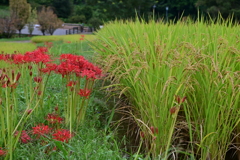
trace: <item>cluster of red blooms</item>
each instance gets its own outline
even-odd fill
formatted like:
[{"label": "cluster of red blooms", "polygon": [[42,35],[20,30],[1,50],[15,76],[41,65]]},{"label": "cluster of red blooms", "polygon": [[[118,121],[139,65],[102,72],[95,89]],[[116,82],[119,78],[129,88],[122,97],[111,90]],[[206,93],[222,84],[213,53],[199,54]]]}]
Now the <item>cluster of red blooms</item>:
[{"label": "cluster of red blooms", "polygon": [[91,93],[91,90],[87,89],[80,89],[78,93],[81,97],[86,97],[84,98],[88,99]]},{"label": "cluster of red blooms", "polygon": [[64,118],[62,118],[58,115],[53,113],[49,113],[46,118],[47,121],[52,124],[58,124],[62,123],[63,119]]},{"label": "cluster of red blooms", "polygon": [[[21,142],[25,144],[31,141],[31,138],[25,130],[24,129],[21,133],[20,138]],[[19,133],[18,130],[15,134],[16,137]]]},{"label": "cluster of red blooms", "polygon": [[74,135],[72,134],[71,134],[69,130],[64,129],[60,129],[58,130],[52,135],[53,137],[53,139],[64,142],[68,143],[69,139]]},{"label": "cluster of red blooms", "polygon": [[43,47],[39,47],[39,48],[31,52],[27,52],[24,54],[0,54],[0,60],[3,60],[10,63],[19,64],[28,63],[32,62],[37,64],[41,62],[44,63],[50,62],[51,61],[50,57],[47,53],[47,48]]},{"label": "cluster of red blooms", "polygon": [[55,131],[53,131],[55,130],[49,127],[50,126],[45,125],[41,124],[43,125],[39,125],[35,127],[33,127],[33,134],[37,135],[37,136],[39,139],[42,135],[43,137],[52,133],[53,133],[52,135],[53,139],[64,142],[68,143],[68,141],[73,137],[73,133],[72,135],[69,130],[63,129],[59,129]]},{"label": "cluster of red blooms", "polygon": [[87,79],[95,79],[101,76],[102,71],[99,68],[88,61],[82,56],[75,55],[71,54],[63,54],[59,57],[61,63],[58,65],[50,63],[46,64],[46,68],[41,69],[41,71],[45,73],[49,73],[52,71],[53,71],[58,74],[61,74],[63,78],[64,77],[67,75],[74,74],[79,77],[87,77]]},{"label": "cluster of red blooms", "polygon": [[[73,134],[68,130],[64,129],[60,129],[54,130],[56,129],[50,128],[48,125],[40,124],[32,128],[32,134],[37,136],[38,139],[42,137],[52,137],[52,139],[56,139],[55,140],[64,142],[68,143],[69,141],[73,136]],[[23,130],[20,135],[20,141],[25,144],[31,142],[32,140],[28,133],[24,130]],[[0,157],[2,152],[2,156],[4,151],[5,154],[5,151],[1,150],[0,151]],[[18,136],[19,132],[17,131],[15,134],[15,136]]]},{"label": "cluster of red blooms", "polygon": [[[69,130],[63,129],[57,129],[54,127],[52,128],[47,125],[41,124],[38,125],[32,128],[32,131],[29,131],[31,133],[36,136],[37,140],[38,139],[42,137],[51,137],[56,140],[68,143],[69,141],[73,136],[73,135]],[[27,132],[27,131],[23,130],[20,134],[19,131],[16,131],[14,135],[19,137],[20,142],[25,144],[31,142],[32,140],[32,139]],[[55,113],[51,113],[46,116],[48,117],[44,118],[52,124],[58,124],[62,123],[63,119],[58,115]],[[5,151],[1,150],[0,151],[0,156],[3,155],[3,151],[5,154]],[[57,109],[59,108],[55,108],[55,112]]]}]

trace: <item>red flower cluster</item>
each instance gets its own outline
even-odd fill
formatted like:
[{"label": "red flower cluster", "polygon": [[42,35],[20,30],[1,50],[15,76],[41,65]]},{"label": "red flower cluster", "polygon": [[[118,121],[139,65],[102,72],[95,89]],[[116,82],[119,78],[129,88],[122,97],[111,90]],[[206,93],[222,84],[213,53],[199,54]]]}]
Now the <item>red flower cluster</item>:
[{"label": "red flower cluster", "polygon": [[56,131],[53,135],[53,139],[64,142],[68,143],[69,139],[73,137],[73,136],[70,132],[69,130],[64,129],[60,129]]},{"label": "red flower cluster", "polygon": [[47,54],[46,54],[48,50],[46,49],[48,48],[40,47],[39,48],[31,52],[27,52],[23,55],[24,54],[0,54],[0,60],[3,60],[7,62],[17,64],[28,63],[32,62],[34,63],[38,63],[43,62],[41,63],[46,63],[50,61],[51,61],[50,56]]},{"label": "red flower cluster", "polygon": [[69,87],[74,87],[72,86],[76,85],[76,81],[69,81],[66,86]]},{"label": "red flower cluster", "polygon": [[33,134],[37,135],[39,139],[40,136],[43,136],[50,133],[51,132],[51,128],[49,126],[41,124],[42,125],[35,126],[37,127],[32,127],[33,131]]},{"label": "red flower cluster", "polygon": [[54,124],[58,123],[58,124],[62,122],[63,121],[63,117],[62,119],[59,115],[53,113],[49,113],[46,118],[46,119],[49,123]]},{"label": "red flower cluster", "polygon": [[86,97],[84,98],[88,99],[91,93],[91,90],[85,89],[80,89],[78,93],[81,97]]},{"label": "red flower cluster", "polygon": [[[31,141],[31,137],[29,136],[25,130],[24,129],[21,133],[20,138],[21,142],[26,144],[27,143]],[[15,134],[16,137],[19,133],[18,130]]]},{"label": "red flower cluster", "polygon": [[88,61],[82,56],[75,55],[71,54],[62,54],[59,59],[60,59],[61,63],[59,65],[53,64],[46,64],[46,68],[41,69],[41,71],[45,73],[49,73],[50,71],[54,71],[55,73],[60,74],[64,77],[67,75],[72,74],[74,74],[79,77],[85,77],[85,76],[89,79],[95,79],[101,76],[102,71],[98,67],[93,65],[93,64]]}]

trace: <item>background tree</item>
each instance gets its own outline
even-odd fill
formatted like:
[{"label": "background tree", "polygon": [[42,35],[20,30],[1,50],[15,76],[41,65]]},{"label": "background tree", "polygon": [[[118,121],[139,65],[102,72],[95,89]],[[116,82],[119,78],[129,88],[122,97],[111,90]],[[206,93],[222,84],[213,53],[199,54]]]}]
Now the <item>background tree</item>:
[{"label": "background tree", "polygon": [[73,10],[73,5],[72,0],[52,0],[52,2],[51,6],[54,7],[56,13],[58,17],[65,18],[67,18],[72,14]]},{"label": "background tree", "polygon": [[32,35],[33,30],[34,32],[34,26],[37,21],[37,10],[34,8],[33,10],[32,7],[29,8],[30,15],[27,21],[28,30],[30,35],[31,37]]},{"label": "background tree", "polygon": [[219,12],[225,18],[227,18],[229,15],[234,14],[235,18],[240,18],[240,1],[238,0],[197,0],[196,4],[195,5],[203,11],[210,14],[213,18],[214,17],[218,16]]},{"label": "background tree", "polygon": [[1,0],[0,3],[0,5],[8,5],[9,3],[9,1],[7,0]]},{"label": "background tree", "polygon": [[[156,5],[156,12],[155,10],[156,15],[160,15],[160,17],[165,18],[166,18],[166,16],[171,19],[175,19],[177,20],[182,17],[187,16],[196,17],[197,15],[197,9],[195,6],[195,4],[197,0],[162,0],[164,1],[159,1]],[[166,7],[170,8],[168,9],[170,10],[166,11]],[[168,12],[168,15],[166,15],[167,13],[165,12]]]},{"label": "background tree", "polygon": [[30,14],[29,10],[30,6],[30,4],[28,4],[26,0],[10,0],[9,3],[10,7],[11,17],[15,19],[15,23],[14,24],[16,28],[19,32],[19,36],[21,35],[21,31],[27,22],[28,18]]},{"label": "background tree", "polygon": [[42,7],[42,8],[40,12],[38,12],[37,16],[38,22],[40,25],[41,26],[40,29],[43,34],[44,36],[46,32],[46,31],[52,35],[57,28],[61,27],[63,23],[57,16],[53,11],[54,10],[50,7]]},{"label": "background tree", "polygon": [[13,18],[9,17],[4,17],[6,18],[0,18],[0,38],[11,38],[12,36],[16,31],[14,24],[15,23]]}]

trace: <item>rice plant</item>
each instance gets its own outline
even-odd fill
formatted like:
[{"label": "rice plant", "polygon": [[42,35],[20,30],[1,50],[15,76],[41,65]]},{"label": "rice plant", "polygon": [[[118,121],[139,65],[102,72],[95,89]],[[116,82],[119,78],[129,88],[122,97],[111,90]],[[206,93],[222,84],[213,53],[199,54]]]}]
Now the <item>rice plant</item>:
[{"label": "rice plant", "polygon": [[[223,21],[220,16],[218,21],[214,21],[204,22],[200,19],[195,22],[189,19],[175,23],[163,23],[163,21],[146,23],[140,20],[134,21],[119,21],[111,22],[96,34],[97,38],[92,45],[100,56],[101,62],[108,76],[114,82],[108,87],[114,87],[119,90],[119,95],[125,95],[132,107],[132,112],[129,114],[134,118],[140,129],[137,131],[144,143],[144,149],[150,157],[161,159],[167,159],[171,157],[179,157],[183,156],[187,159],[193,156],[197,159],[224,159],[229,146],[233,140],[232,134],[238,125],[239,121],[239,68],[240,70],[239,61],[239,26],[233,23],[231,19]],[[184,136],[179,136],[182,132],[186,132]]]}]

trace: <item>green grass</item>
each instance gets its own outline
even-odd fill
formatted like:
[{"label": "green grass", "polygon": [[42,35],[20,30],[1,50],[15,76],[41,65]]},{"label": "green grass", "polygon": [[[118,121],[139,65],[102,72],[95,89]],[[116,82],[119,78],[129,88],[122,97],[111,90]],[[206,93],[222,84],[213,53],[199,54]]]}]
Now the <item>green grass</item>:
[{"label": "green grass", "polygon": [[1,52],[8,53],[8,54],[17,53],[24,53],[28,51],[34,51],[32,50],[36,49],[36,45],[32,43],[25,43],[9,42],[0,42],[0,44]]},{"label": "green grass", "polygon": [[19,37],[21,38],[17,37],[15,38],[4,38],[0,39],[0,42],[7,42],[20,41],[30,41],[31,39],[31,37]]},{"label": "green grass", "polygon": [[[56,35],[52,36],[36,36],[31,39],[32,42],[37,43],[50,42],[56,41],[71,42],[79,42],[80,40],[80,38],[83,38],[78,34],[74,34],[76,35],[60,35],[56,36],[58,35],[54,36]],[[89,40],[90,41],[95,39],[95,36],[93,35],[84,35],[84,39],[87,40]]]}]

